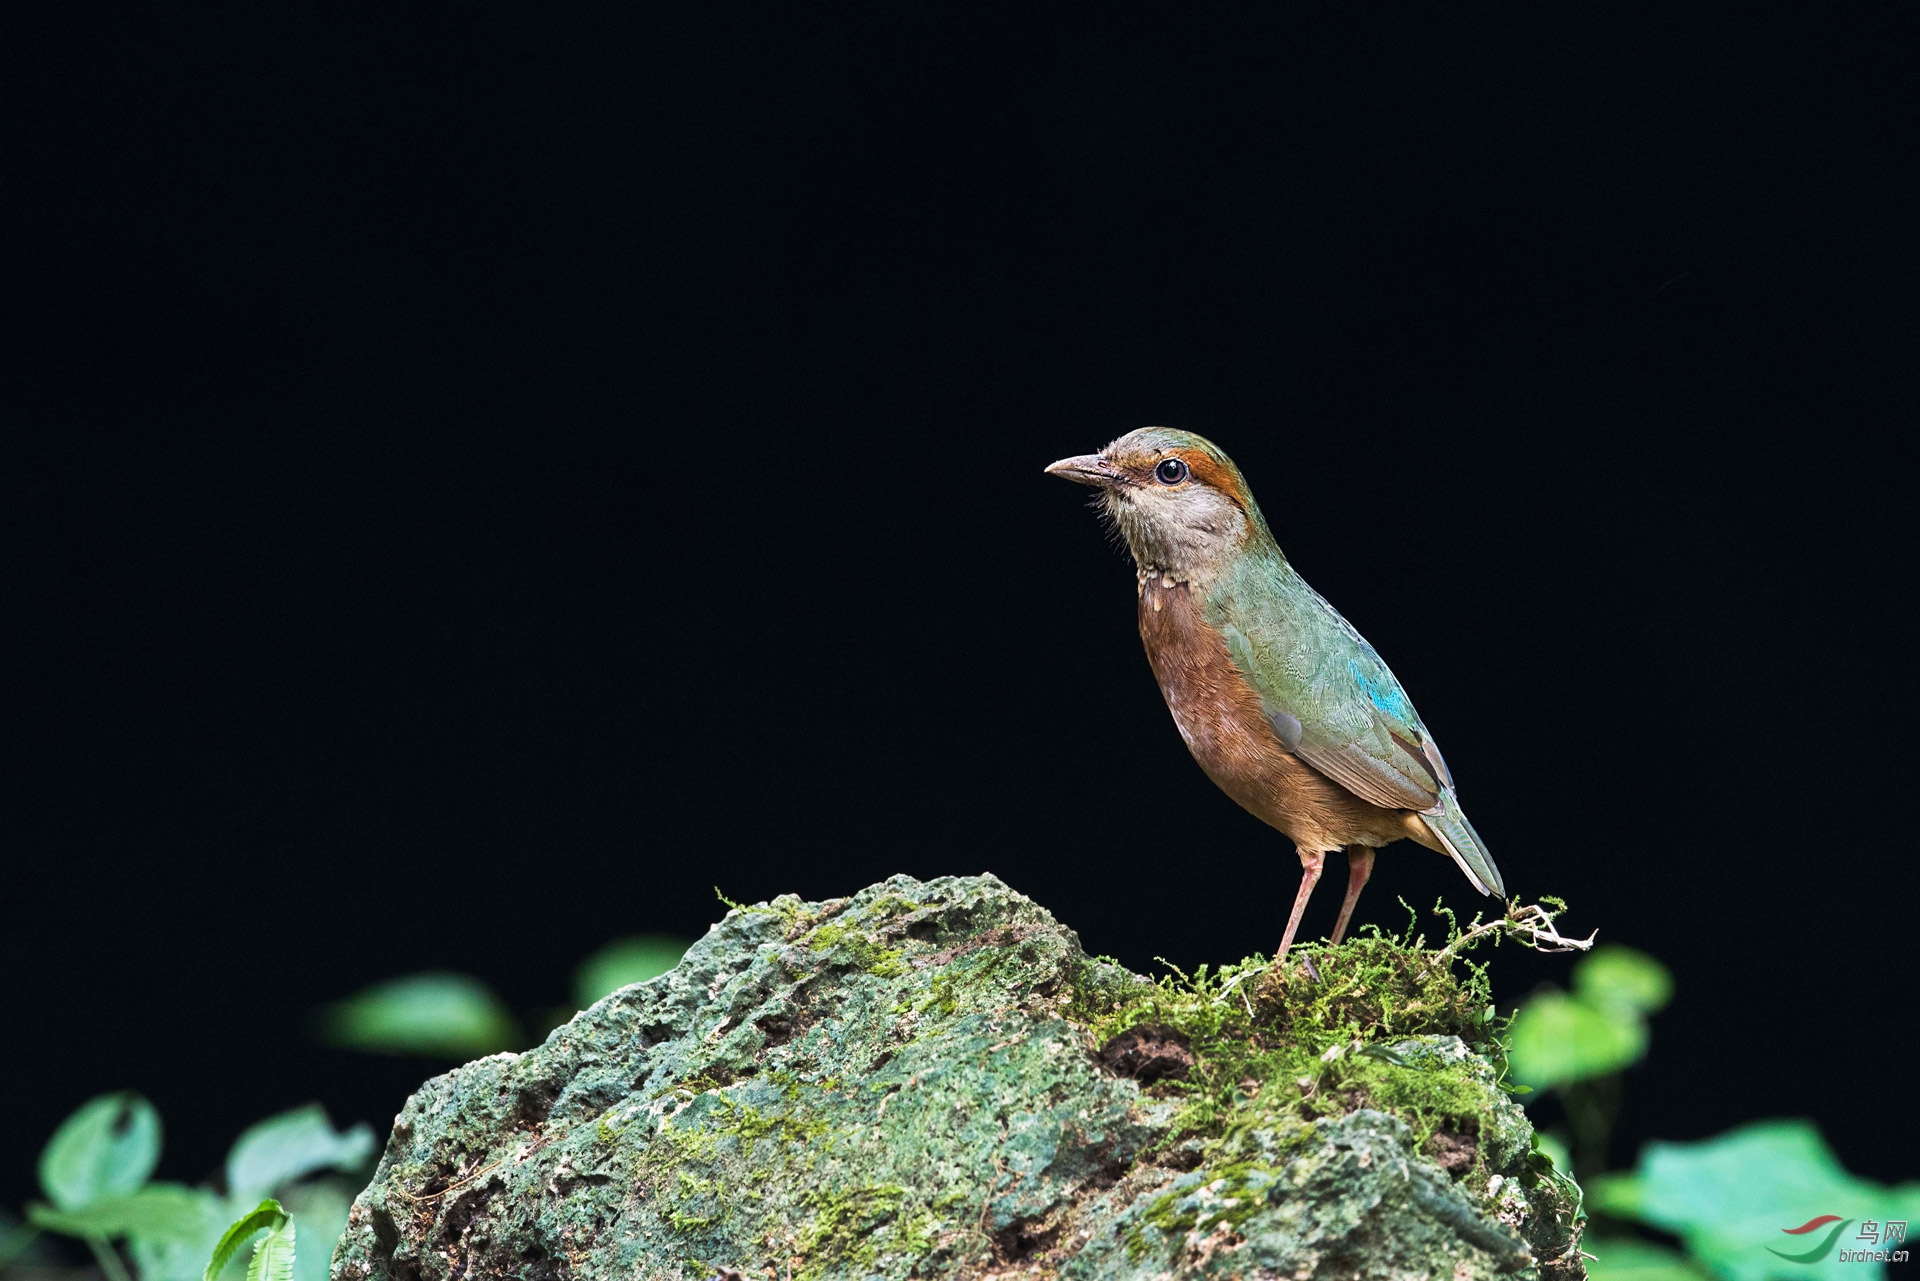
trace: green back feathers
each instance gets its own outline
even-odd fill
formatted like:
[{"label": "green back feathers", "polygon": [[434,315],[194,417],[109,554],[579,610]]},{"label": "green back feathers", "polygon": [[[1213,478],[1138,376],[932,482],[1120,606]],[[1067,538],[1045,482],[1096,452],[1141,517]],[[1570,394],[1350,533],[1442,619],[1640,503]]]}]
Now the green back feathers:
[{"label": "green back feathers", "polygon": [[1369,804],[1417,812],[1477,886],[1503,893],[1502,878],[1454,799],[1451,772],[1403,688],[1373,647],[1273,549],[1251,547],[1211,588],[1204,604],[1206,620],[1220,631],[1233,662],[1257,694],[1276,733],[1289,748],[1323,774]]}]

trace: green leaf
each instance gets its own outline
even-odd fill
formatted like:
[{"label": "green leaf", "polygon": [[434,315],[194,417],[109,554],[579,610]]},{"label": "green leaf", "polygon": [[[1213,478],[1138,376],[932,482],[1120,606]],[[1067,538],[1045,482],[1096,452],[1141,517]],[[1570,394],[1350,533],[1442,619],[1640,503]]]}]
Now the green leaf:
[{"label": "green leaf", "polygon": [[1601,947],[1579,961],[1572,974],[1575,997],[1598,1007],[1644,1014],[1657,1011],[1667,1004],[1672,994],[1672,979],[1666,967],[1652,957],[1629,947],[1614,944]]},{"label": "green leaf", "polygon": [[328,1281],[333,1250],[345,1230],[355,1191],[354,1186],[338,1179],[328,1178],[302,1184],[290,1191],[285,1200],[286,1209],[300,1222],[303,1246],[295,1255],[294,1281]]},{"label": "green leaf", "polygon": [[[126,1242],[138,1281],[202,1281],[206,1263],[221,1237],[233,1207],[216,1199],[210,1208],[211,1212],[201,1232],[186,1240],[169,1239],[164,1240],[135,1236]],[[239,1281],[243,1267],[229,1266],[222,1281]]]},{"label": "green leaf", "polygon": [[[1840,1249],[1876,1248],[1874,1242],[1857,1238],[1854,1226],[1830,1243],[1815,1233],[1787,1233],[1821,1215],[1835,1215],[1850,1224],[1920,1219],[1920,1182],[1891,1188],[1852,1176],[1843,1169],[1812,1124],[1798,1119],[1757,1122],[1700,1144],[1650,1143],[1633,1173],[1594,1180],[1587,1204],[1618,1218],[1632,1219],[1679,1235],[1696,1261],[1726,1281],[1766,1281],[1780,1277],[1858,1278],[1874,1274],[1838,1259]],[[1784,1256],[1823,1248],[1825,1255],[1805,1262],[1789,1262]]]},{"label": "green leaf", "polygon": [[1635,1015],[1595,1007],[1558,992],[1545,992],[1530,999],[1515,1015],[1509,1033],[1508,1063],[1514,1079],[1541,1088],[1587,1079],[1617,1071],[1644,1056],[1648,1036],[1643,1022]]},{"label": "green leaf", "polygon": [[1678,1252],[1632,1238],[1588,1238],[1582,1242],[1583,1249],[1594,1257],[1587,1264],[1588,1281],[1706,1281],[1705,1274],[1694,1267]]},{"label": "green leaf", "polygon": [[122,1092],[97,1096],[74,1112],[58,1128],[40,1155],[39,1178],[43,1191],[59,1210],[76,1210],[99,1199],[129,1196],[146,1182],[158,1162],[161,1144],[161,1120],[152,1105],[136,1094]]},{"label": "green leaf", "polygon": [[493,1053],[523,1044],[520,1030],[498,997],[480,981],[460,974],[427,973],[386,981],[322,1011],[322,1035],[329,1043],[350,1048],[379,1052],[463,1058]]},{"label": "green leaf", "polygon": [[157,1241],[195,1241],[223,1217],[218,1198],[203,1190],[172,1183],[150,1183],[128,1196],[101,1198],[77,1209],[63,1210],[37,1203],[28,1206],[28,1219],[37,1227],[64,1235],[97,1239],[139,1238]]},{"label": "green leaf", "polygon": [[283,1216],[255,1246],[252,1258],[246,1273],[246,1281],[292,1281],[294,1269],[296,1229],[291,1217]]},{"label": "green leaf", "polygon": [[252,1210],[238,1218],[226,1229],[213,1249],[203,1273],[203,1281],[214,1281],[243,1243],[257,1232],[274,1228],[288,1217],[277,1199],[264,1199]]},{"label": "green leaf", "polygon": [[1563,1136],[1555,1132],[1535,1132],[1533,1147],[1536,1151],[1546,1156],[1560,1172],[1570,1174],[1573,1170],[1570,1149]]},{"label": "green leaf", "polygon": [[[136,1238],[129,1240],[128,1249],[138,1281],[201,1281],[205,1262],[219,1235],[218,1227],[194,1242],[158,1241]],[[229,1268],[224,1281],[240,1281],[238,1270]]]},{"label": "green leaf", "polygon": [[235,1143],[225,1162],[228,1197],[241,1202],[264,1196],[294,1181],[322,1170],[352,1170],[365,1162],[375,1149],[374,1133],[364,1124],[336,1133],[320,1104],[314,1103],[284,1112],[248,1128]]},{"label": "green leaf", "polygon": [[1586,957],[1575,967],[1573,995],[1549,991],[1532,998],[1517,1012],[1508,1029],[1508,1061],[1513,1079],[1538,1087],[1560,1086],[1616,1072],[1645,1056],[1648,1036],[1643,1015],[1663,1007],[1671,997],[1672,983],[1666,968],[1649,956],[1624,946],[1609,945]]},{"label": "green leaf", "polygon": [[615,941],[596,952],[579,966],[575,979],[575,999],[579,1008],[584,1009],[603,997],[625,986],[646,981],[668,972],[678,964],[689,944],[684,940],[658,935],[639,935]]}]

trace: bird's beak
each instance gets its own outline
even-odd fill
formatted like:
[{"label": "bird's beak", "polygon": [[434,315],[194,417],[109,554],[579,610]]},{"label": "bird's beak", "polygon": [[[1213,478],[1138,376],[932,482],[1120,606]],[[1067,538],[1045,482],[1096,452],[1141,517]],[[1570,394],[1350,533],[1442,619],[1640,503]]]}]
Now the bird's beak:
[{"label": "bird's beak", "polygon": [[1085,485],[1104,488],[1123,480],[1123,473],[1102,455],[1092,454],[1061,459],[1044,469],[1046,473]]}]

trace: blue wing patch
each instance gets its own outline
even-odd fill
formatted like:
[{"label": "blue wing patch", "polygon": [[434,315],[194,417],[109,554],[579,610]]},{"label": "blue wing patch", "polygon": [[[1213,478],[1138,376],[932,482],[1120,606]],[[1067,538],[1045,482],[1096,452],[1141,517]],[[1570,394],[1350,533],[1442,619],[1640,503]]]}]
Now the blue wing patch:
[{"label": "blue wing patch", "polygon": [[1404,694],[1390,676],[1383,682],[1378,682],[1365,671],[1356,660],[1349,658],[1347,664],[1350,672],[1363,689],[1374,706],[1385,714],[1404,724],[1413,722],[1414,715],[1412,707]]}]

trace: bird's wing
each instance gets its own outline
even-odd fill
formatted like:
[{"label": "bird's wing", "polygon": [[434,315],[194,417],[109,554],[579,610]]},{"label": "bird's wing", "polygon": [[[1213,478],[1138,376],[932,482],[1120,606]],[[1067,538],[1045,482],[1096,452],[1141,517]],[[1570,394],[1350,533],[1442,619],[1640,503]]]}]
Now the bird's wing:
[{"label": "bird's wing", "polygon": [[1329,604],[1282,564],[1251,581],[1228,582],[1209,604],[1233,662],[1260,697],[1276,732],[1292,751],[1359,798],[1384,808],[1439,813],[1442,792],[1453,788],[1450,773],[1400,685],[1379,655]]},{"label": "bird's wing", "polygon": [[1282,560],[1241,566],[1208,596],[1207,617],[1218,627],[1233,662],[1258,695],[1269,722],[1283,745],[1356,796],[1383,808],[1417,811],[1437,843],[1481,892],[1506,896],[1501,874],[1458,805],[1450,771],[1398,682],[1371,646]]}]

